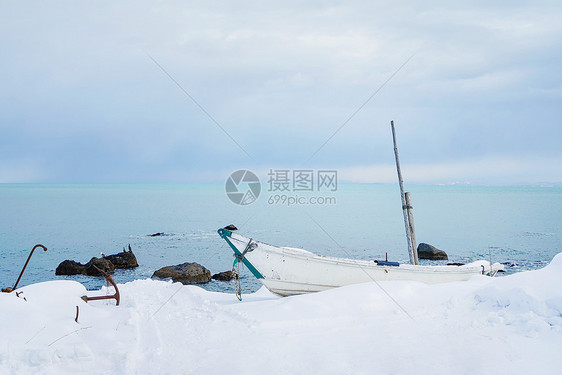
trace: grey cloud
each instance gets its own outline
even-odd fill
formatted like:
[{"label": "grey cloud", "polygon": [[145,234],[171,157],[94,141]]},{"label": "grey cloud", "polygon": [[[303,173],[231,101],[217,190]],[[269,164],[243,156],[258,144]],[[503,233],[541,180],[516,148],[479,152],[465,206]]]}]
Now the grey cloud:
[{"label": "grey cloud", "polygon": [[[416,56],[310,163],[345,168],[390,161],[388,123],[394,118],[400,126],[400,142],[405,156],[437,166],[445,160],[460,163],[472,157],[559,157],[562,78],[559,68],[562,59],[560,9],[556,2],[435,2],[430,5],[413,2],[379,1],[269,3],[248,1],[207,3],[185,2],[36,2],[33,7],[4,1],[0,18],[0,44],[4,53],[0,65],[3,77],[0,89],[0,159],[2,165],[29,165],[41,149],[41,173],[36,172],[36,181],[123,182],[181,182],[202,179],[238,166],[263,168],[273,164],[299,165],[415,51]],[[181,85],[196,98],[256,160],[250,160],[147,58],[145,51],[156,58]],[[28,167],[24,178],[11,171],[4,180],[32,180],[37,167]]]}]

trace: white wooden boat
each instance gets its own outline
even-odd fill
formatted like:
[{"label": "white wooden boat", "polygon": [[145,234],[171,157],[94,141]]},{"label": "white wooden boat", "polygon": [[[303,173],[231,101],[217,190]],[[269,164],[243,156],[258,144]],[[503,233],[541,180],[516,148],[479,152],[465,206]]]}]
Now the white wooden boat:
[{"label": "white wooden boat", "polygon": [[238,260],[244,263],[256,278],[273,293],[283,296],[287,296],[321,291],[341,286],[374,281],[409,280],[418,281],[431,284],[466,280],[475,275],[493,275],[504,266],[496,262],[493,266],[487,261],[483,260],[460,266],[429,266],[405,264],[399,264],[395,262],[359,260],[320,256],[305,250],[293,248],[273,246],[238,234],[224,228],[218,230],[219,235],[225,240],[234,252]]},{"label": "white wooden boat", "polygon": [[317,255],[305,250],[271,245],[233,233],[231,229],[236,230],[235,226],[218,229],[219,235],[227,242],[234,252],[236,257],[235,265],[240,261],[244,263],[252,273],[257,278],[272,292],[282,296],[316,292],[347,285],[375,281],[408,280],[429,283],[441,283],[467,280],[477,274],[493,276],[504,267],[498,263],[492,264],[483,260],[460,266],[424,266],[418,264],[412,208],[410,193],[404,191],[396,140],[394,123],[391,122],[395,158],[400,189],[408,249],[411,264],[399,264],[395,262],[358,260],[338,258]]}]

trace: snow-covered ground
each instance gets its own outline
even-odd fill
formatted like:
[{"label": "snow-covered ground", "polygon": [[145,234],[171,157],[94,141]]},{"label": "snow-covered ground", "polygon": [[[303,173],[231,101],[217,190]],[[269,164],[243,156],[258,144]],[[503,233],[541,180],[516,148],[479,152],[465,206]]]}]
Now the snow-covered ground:
[{"label": "snow-covered ground", "polygon": [[[210,374],[214,373],[247,374],[414,374],[489,374],[562,374],[562,252],[546,268],[493,279],[477,275],[469,281],[436,285],[407,282],[366,283],[309,295],[280,298],[263,289],[238,301],[234,295],[209,292],[198,287],[153,280],[140,280],[120,285],[121,305],[116,308],[114,300],[85,302],[79,297],[113,293],[112,289],[93,292],[73,281],[52,281],[22,287],[23,295],[0,293],[0,374],[42,373],[46,374],[83,373],[138,374]],[[382,291],[381,286],[399,303],[406,313]],[[73,320],[79,305],[78,324]]]}]

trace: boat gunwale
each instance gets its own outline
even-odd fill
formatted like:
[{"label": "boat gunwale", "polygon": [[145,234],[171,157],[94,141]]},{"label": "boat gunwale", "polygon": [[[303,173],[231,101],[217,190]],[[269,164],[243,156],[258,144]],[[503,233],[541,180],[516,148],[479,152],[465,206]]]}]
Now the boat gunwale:
[{"label": "boat gunwale", "polygon": [[[399,272],[434,273],[441,273],[445,274],[450,273],[475,274],[482,271],[482,266],[484,266],[484,273],[490,272],[491,266],[489,262],[485,260],[476,261],[462,266],[446,265],[422,265],[400,264],[398,266],[378,265],[375,261],[346,258],[341,258],[316,254],[307,250],[297,251],[302,249],[272,245],[258,240],[252,239],[252,241],[258,244],[258,248],[262,251],[305,260],[312,260],[337,265],[362,268],[375,270],[380,269],[392,269]],[[230,232],[230,239],[245,245],[251,238],[239,234]],[[260,244],[265,245],[260,248]]]}]

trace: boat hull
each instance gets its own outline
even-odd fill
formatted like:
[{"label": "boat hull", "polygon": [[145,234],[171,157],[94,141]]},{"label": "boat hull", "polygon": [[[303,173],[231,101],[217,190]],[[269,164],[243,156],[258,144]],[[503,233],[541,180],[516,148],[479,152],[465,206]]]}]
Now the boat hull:
[{"label": "boat hull", "polygon": [[[467,280],[476,274],[484,275],[497,272],[501,265],[495,264],[491,266],[489,262],[483,260],[460,266],[425,266],[404,264],[396,265],[380,265],[373,261],[348,259],[322,256],[300,249],[274,246],[233,233],[227,230],[221,229],[218,234],[228,243],[235,253],[258,279],[273,293],[284,296],[316,292],[358,283],[399,280],[417,281],[432,284]],[[257,244],[254,249],[247,249],[250,242]]]}]

